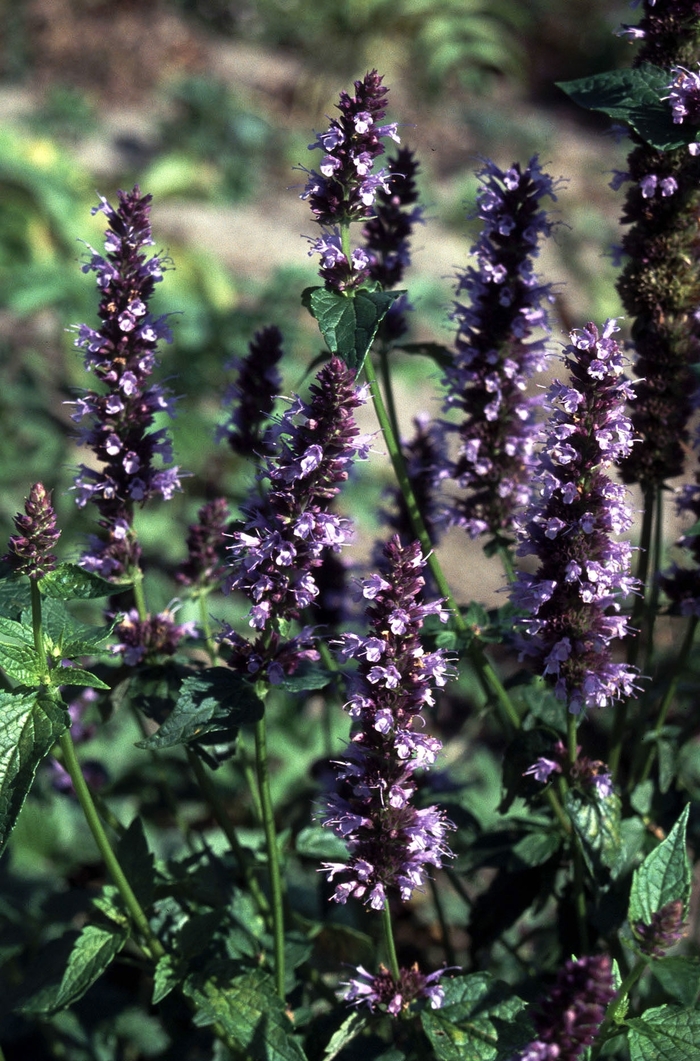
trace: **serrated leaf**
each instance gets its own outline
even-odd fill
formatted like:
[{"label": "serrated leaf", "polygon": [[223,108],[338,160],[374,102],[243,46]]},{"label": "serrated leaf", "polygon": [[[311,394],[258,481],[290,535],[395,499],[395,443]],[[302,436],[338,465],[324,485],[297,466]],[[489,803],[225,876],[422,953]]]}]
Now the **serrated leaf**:
[{"label": "serrated leaf", "polygon": [[154,971],[154,986],[152,1000],[153,1005],[156,1005],[171,993],[181,982],[184,976],[184,972],[179,961],[170,954],[165,954],[159,960]]},{"label": "serrated leaf", "polygon": [[31,591],[28,579],[21,579],[11,575],[0,582],[0,616],[12,620],[17,621],[23,611],[31,606]]},{"label": "serrated leaf", "polygon": [[197,1009],[194,1023],[203,1027],[217,1021],[241,1051],[246,1051],[258,1061],[306,1061],[304,1053],[298,1041],[293,1036],[293,1027],[286,1014],[284,1004],[275,992],[271,978],[262,972],[256,972],[228,981],[211,979],[200,986],[191,978],[184,983],[184,992],[195,1001]]},{"label": "serrated leaf", "polygon": [[55,668],[51,673],[52,684],[56,686],[73,686],[88,687],[96,689],[107,690],[111,687],[91,672],[79,667],[66,667],[64,668]]},{"label": "serrated leaf", "polygon": [[692,1007],[696,1002],[700,988],[700,958],[683,956],[669,956],[651,962],[651,970],[666,991],[680,1003],[685,1006]]},{"label": "serrated leaf", "polygon": [[673,1005],[664,1005],[646,1011],[642,1017],[627,1020],[630,1061],[697,1061],[700,1038],[700,1011]]},{"label": "serrated leaf", "polygon": [[644,141],[662,152],[679,148],[694,141],[696,130],[686,125],[674,124],[671,108],[667,98],[670,76],[667,71],[649,64],[643,64],[638,67],[612,71],[572,81],[556,83],[574,102],[585,108],[603,112],[613,119],[626,122]]},{"label": "serrated leaf", "polygon": [[355,1010],[345,1020],[332,1036],[323,1055],[323,1061],[334,1061],[343,1050],[345,1046],[366,1028],[367,1018]]},{"label": "serrated leaf", "polygon": [[438,1061],[494,1061],[498,1052],[498,1031],[493,1018],[511,1022],[526,1004],[512,993],[512,989],[505,984],[494,979],[488,973],[480,972],[443,981],[445,995],[442,1007],[438,1010],[426,1009],[420,1013],[422,1025],[432,1044]]},{"label": "serrated leaf", "polygon": [[209,668],[189,677],[183,682],[177,702],[172,712],[154,735],[136,743],[137,748],[161,749],[194,742],[202,742],[204,737],[216,743],[234,738],[240,725],[257,721],[263,716],[263,705],[250,683],[241,678],[233,671],[224,667]]},{"label": "serrated leaf", "polygon": [[60,946],[51,948],[50,957],[39,955],[41,977],[47,981],[17,1008],[25,1014],[51,1015],[69,1006],[82,997],[85,993],[111,963],[128,938],[128,932],[113,924],[103,925],[87,924],[77,935],[69,933],[56,943]]},{"label": "serrated leaf", "polygon": [[45,597],[63,601],[83,599],[93,599],[117,595],[129,589],[132,583],[111,583],[73,563],[65,562],[60,564],[52,571],[46,574],[39,582],[40,591]]},{"label": "serrated leaf", "polygon": [[64,705],[36,691],[27,694],[0,692],[0,854],[4,848],[34,778],[37,767],[67,727],[68,715]]},{"label": "serrated leaf", "polygon": [[630,925],[642,920],[647,926],[651,923],[652,915],[671,902],[681,900],[686,909],[689,900],[691,887],[691,870],[686,850],[686,829],[690,805],[688,803],[670,834],[644,860],[634,874],[631,888],[628,915]]},{"label": "serrated leaf", "polygon": [[122,897],[115,885],[107,884],[102,887],[100,893],[93,898],[92,903],[109,921],[113,922],[121,928],[128,929],[130,922],[129,916],[125,909]]},{"label": "serrated leaf", "polygon": [[42,671],[39,666],[36,650],[32,646],[21,644],[14,644],[2,643],[0,647],[0,666],[6,674],[20,684],[31,687],[39,685],[42,680]]},{"label": "serrated leaf", "polygon": [[565,808],[580,842],[585,862],[591,875],[595,877],[605,875],[604,870],[614,870],[620,857],[622,849],[620,829],[621,802],[616,793],[603,798],[594,792],[585,795],[571,788],[565,797]]},{"label": "serrated leaf", "polygon": [[405,292],[399,291],[371,291],[362,288],[345,296],[323,287],[305,289],[301,300],[316,320],[331,352],[340,356],[348,367],[359,373],[364,363],[365,358],[376,336],[378,328],[394,300]]}]

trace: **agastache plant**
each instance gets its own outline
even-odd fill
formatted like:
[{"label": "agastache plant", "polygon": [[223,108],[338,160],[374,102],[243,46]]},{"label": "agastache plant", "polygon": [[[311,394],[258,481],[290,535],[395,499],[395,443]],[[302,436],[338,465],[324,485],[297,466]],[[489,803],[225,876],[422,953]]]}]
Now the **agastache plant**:
[{"label": "agastache plant", "polygon": [[[534,375],[555,350],[551,281],[535,273],[535,259],[553,225],[544,208],[559,189],[537,162],[480,161],[476,211],[482,229],[456,295],[457,342],[402,341],[408,302],[411,230],[424,219],[416,198],[417,157],[410,148],[384,152],[397,127],[385,122],[387,89],[374,69],[341,96],[337,116],[312,146],[323,154],[303,193],[321,230],[322,283],[301,294],[329,349],[297,330],[294,359],[275,324],[258,329],[228,391],[223,353],[220,391],[200,403],[209,411],[225,405],[220,448],[157,533],[163,554],[151,565],[137,536],[140,505],[170,496],[180,485],[162,424],[173,403],[155,377],[158,344],[169,332],[150,304],[167,259],[151,252],[150,197],[135,189],[97,207],[109,224],[104,254],[91,250],[84,269],[97,276],[101,323],[79,328],[78,343],[96,383],[73,409],[88,452],[76,485],[83,518],[95,511],[97,530],[86,551],[68,543],[62,562],[51,491],[43,473],[7,532],[0,581],[0,856],[0,967],[0,1058],[157,1059],[472,1061],[690,1060],[700,1039],[696,915],[692,892],[700,756],[696,720],[700,487],[688,480],[678,493],[688,560],[669,568],[660,531],[650,536],[646,504],[670,474],[672,450],[684,452],[698,306],[695,160],[700,2],[645,0],[639,31],[646,63],[603,76],[603,104],[589,82],[568,91],[628,116],[638,142],[623,282],[638,353],[660,358],[644,383],[625,378],[633,354],[614,319],[574,329],[547,387]],[[648,434],[668,358],[669,392],[689,384],[667,436]],[[471,590],[498,551],[509,590],[485,606]],[[637,446],[646,509],[639,536],[625,485]],[[452,556],[437,539],[447,472],[456,543]],[[399,428],[431,400],[439,415],[415,417],[415,437],[402,447]],[[636,555],[649,566],[644,593],[630,566]],[[453,452],[444,457],[444,416],[452,421]],[[449,582],[456,570],[466,591],[460,600]],[[290,397],[281,390],[286,379],[305,380]]]},{"label": "agastache plant", "polygon": [[536,398],[524,393],[530,379],[544,368],[547,360],[545,340],[549,330],[548,304],[553,300],[551,285],[541,281],[532,268],[542,240],[551,234],[552,222],[540,204],[545,198],[556,199],[554,182],[534,156],[523,170],[518,163],[504,172],[488,159],[478,175],[481,185],[477,200],[477,214],[483,229],[473,249],[477,260],[459,278],[453,319],[457,322],[456,348],[453,362],[446,375],[446,410],[459,410],[461,422],[448,424],[448,430],[458,433],[458,456],[445,470],[460,490],[448,509],[448,523],[463,527],[472,538],[487,534],[499,540],[513,533],[515,514],[528,502],[533,460]]}]

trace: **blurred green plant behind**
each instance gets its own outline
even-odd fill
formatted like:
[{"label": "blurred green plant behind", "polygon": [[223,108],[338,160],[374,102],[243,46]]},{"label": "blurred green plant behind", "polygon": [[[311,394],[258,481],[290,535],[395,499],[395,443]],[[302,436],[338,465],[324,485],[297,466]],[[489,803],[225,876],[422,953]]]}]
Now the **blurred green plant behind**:
[{"label": "blurred green plant behind", "polygon": [[[80,271],[85,245],[101,246],[105,217],[89,214],[98,198],[137,183],[154,197],[153,224],[156,241],[172,259],[152,310],[173,315],[174,344],[162,349],[160,375],[180,397],[174,430],[177,463],[190,475],[164,516],[155,505],[138,527],[147,558],[152,610],[165,606],[172,594],[171,572],[184,556],[186,528],[203,500],[224,494],[234,508],[250,485],[250,473],[214,440],[232,355],[243,355],[256,328],[276,323],[286,337],[285,393],[302,388],[319,346],[315,325],[298,304],[301,289],[317,281],[304,237],[315,235],[306,206],[299,198],[314,131],[323,128],[340,91],[374,66],[384,74],[402,141],[418,151],[426,223],[416,234],[414,264],[406,283],[416,312],[414,339],[449,341],[453,273],[467,262],[474,231],[467,219],[476,188],[473,172],[485,154],[504,167],[538,153],[549,174],[568,178],[555,204],[562,222],[540,269],[558,285],[559,331],[620,313],[609,250],[618,241],[619,197],[608,188],[609,171],[623,165],[623,149],[603,134],[606,123],[575,109],[553,83],[630,63],[632,50],[614,35],[628,5],[602,0],[92,0],[0,0],[0,527],[6,540],[31,484],[41,480],[53,493],[64,541],[76,550],[93,517],[76,509],[70,487],[81,458],[69,404],[89,383],[69,326],[96,320],[95,278]],[[96,870],[95,853],[76,804],[52,791],[48,776],[40,774],[0,869],[3,916],[1,961],[70,925]],[[208,848],[217,853],[217,836],[193,791],[183,761],[165,756],[156,766],[132,745],[140,735],[129,712],[116,712],[90,744],[90,755],[109,764],[109,799],[117,814],[142,813],[156,857],[171,857],[174,833],[163,793],[169,785],[178,797],[179,824],[205,831]],[[348,721],[339,713],[336,733],[330,735],[291,708],[275,705],[277,724],[271,748],[276,807],[308,808],[315,794],[310,770],[328,738],[344,740]],[[453,764],[453,772],[490,815],[501,799],[498,754],[482,743]],[[420,359],[397,355],[396,378],[404,426],[422,401],[430,371]],[[135,1006],[120,1015],[120,1029],[140,1058],[157,1054],[159,1026]],[[364,529],[374,530],[381,481],[374,491],[351,484],[343,502]],[[469,845],[471,810],[450,808]],[[291,820],[281,824],[298,833],[297,852],[309,820]],[[694,759],[684,782],[691,792],[700,784]],[[308,840],[308,874],[316,878],[317,853]],[[85,1002],[82,1019],[98,1021],[100,1007]],[[233,821],[247,823],[248,806],[231,806]],[[455,695],[479,705],[480,693],[462,687]],[[229,763],[222,772],[235,793],[241,788]],[[364,957],[348,929],[349,959]],[[458,730],[448,700],[442,725]],[[462,730],[465,748],[475,721],[469,717]],[[88,1057],[76,1037],[73,1059]],[[42,927],[50,899],[53,928]]]}]

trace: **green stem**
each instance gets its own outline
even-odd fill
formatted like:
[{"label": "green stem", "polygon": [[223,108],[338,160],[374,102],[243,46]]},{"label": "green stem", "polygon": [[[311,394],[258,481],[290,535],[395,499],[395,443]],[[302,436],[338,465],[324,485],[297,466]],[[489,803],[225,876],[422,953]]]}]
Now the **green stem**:
[{"label": "green stem", "polygon": [[442,942],[446,960],[448,966],[457,966],[456,955],[451,940],[442,900],[435,879],[430,876],[429,883],[442,937]]},{"label": "green stem", "polygon": [[257,778],[266,844],[272,909],[275,968],[275,984],[278,995],[283,1000],[285,996],[285,965],[283,896],[272,800],[271,796],[265,715],[255,725],[255,742]]},{"label": "green stem", "polygon": [[600,1027],[596,1041],[592,1046],[591,1061],[596,1061],[605,1043],[609,1031],[620,1009],[624,1004],[632,988],[646,968],[649,959],[640,956],[637,961],[623,981],[615,997],[609,1005],[604,1019]]},{"label": "green stem", "polygon": [[65,766],[71,778],[75,792],[97,847],[103,859],[108,872],[119,892],[126,908],[134,924],[145,943],[145,949],[150,957],[155,961],[164,956],[165,950],[150,926],[149,922],[120,865],[108,840],[91,794],[81,770],[70,733],[66,731],[59,740]]},{"label": "green stem", "polygon": [[217,662],[218,656],[217,645],[213,637],[210,618],[207,605],[208,593],[200,593],[198,598],[199,620],[212,666]]},{"label": "green stem", "polygon": [[[398,483],[403,495],[414,532],[420,543],[439,593],[444,600],[452,615],[458,632],[467,639],[472,633],[460,612],[433,547],[407,474],[402,454],[388,416],[371,360],[367,356],[364,367],[376,413]],[[520,718],[509,696],[486,657],[476,638],[472,637],[468,650],[469,656],[487,696],[493,695],[506,722],[516,730],[520,728]]]},{"label": "green stem", "polygon": [[[586,954],[589,950],[584,873],[584,861],[580,838],[572,828],[571,837],[573,868],[574,902],[578,928],[581,953]],[[567,718],[567,741],[568,757],[571,770],[573,771],[578,757],[577,732],[577,716],[568,711]],[[562,785],[566,784],[562,778]]]},{"label": "green stem", "polygon": [[389,351],[384,345],[380,351],[380,363],[381,375],[389,419],[395,436],[400,443],[400,432],[392,379],[389,363]]},{"label": "green stem", "polygon": [[[654,734],[658,735],[664,727],[669,709],[674,698],[678,684],[687,663],[693,643],[698,623],[697,616],[691,616],[687,625],[685,637],[673,670],[673,674],[660,706],[658,715],[654,730]],[[650,744],[645,762],[637,783],[642,783],[648,779],[658,748],[658,743],[654,741]]]},{"label": "green stem", "polygon": [[221,828],[230,844],[239,866],[243,873],[250,892],[260,911],[265,915],[270,914],[270,907],[266,897],[261,888],[249,858],[241,845],[232,822],[229,817],[217,789],[198,756],[188,747],[186,751],[189,764],[220,828]]},{"label": "green stem", "polygon": [[399,985],[400,974],[393,933],[389,903],[388,899],[385,897],[382,915],[385,944],[391,973],[394,980],[395,984]]},{"label": "green stem", "polygon": [[143,573],[141,569],[137,567],[129,572],[132,579],[132,588],[135,604],[139,615],[139,619],[143,622],[148,618],[148,611],[146,603],[144,587]]}]

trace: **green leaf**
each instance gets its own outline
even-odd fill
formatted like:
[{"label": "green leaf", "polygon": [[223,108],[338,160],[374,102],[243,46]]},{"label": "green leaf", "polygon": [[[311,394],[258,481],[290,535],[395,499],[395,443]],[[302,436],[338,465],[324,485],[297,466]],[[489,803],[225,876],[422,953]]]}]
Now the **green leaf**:
[{"label": "green leaf", "polygon": [[414,343],[401,344],[395,348],[403,352],[408,354],[428,357],[436,363],[440,369],[445,370],[449,368],[454,364],[455,358],[454,352],[440,344],[429,342],[416,342]]},{"label": "green leaf", "polygon": [[[42,623],[47,654],[55,660],[66,659],[74,659],[81,656],[93,654],[110,636],[116,624],[117,618],[105,626],[95,626],[83,623],[74,618],[61,602],[50,598],[43,601],[42,612]],[[23,613],[23,621],[31,626],[31,612]]]},{"label": "green leaf", "polygon": [[128,938],[128,932],[111,923],[106,925],[87,924],[77,935],[71,931],[37,957],[38,975],[43,982],[19,1008],[22,1013],[50,1015],[64,1009],[80,999],[111,963]]},{"label": "green leaf", "polygon": [[83,599],[92,599],[116,595],[130,589],[131,583],[111,583],[73,563],[63,562],[39,581],[39,588],[45,597],[63,601]]},{"label": "green leaf", "polygon": [[152,1002],[155,1006],[166,997],[181,983],[184,973],[179,960],[170,954],[165,954],[159,960],[154,971],[154,986]]},{"label": "green leaf", "polygon": [[311,825],[302,829],[296,838],[295,848],[298,855],[309,858],[313,861],[345,861],[348,856],[347,846],[343,840],[332,832],[331,828],[325,828],[319,825]]},{"label": "green leaf", "polygon": [[511,1022],[525,1006],[524,1002],[512,993],[512,989],[505,984],[495,980],[488,973],[479,972],[443,981],[445,996],[443,1005],[439,1010],[426,1009],[420,1013],[422,1025],[432,1044],[437,1061],[494,1061],[498,1052],[498,1031],[494,1019]]},{"label": "green leaf", "polygon": [[700,958],[683,956],[669,956],[651,962],[651,970],[666,991],[684,1006],[692,1007],[695,1003],[700,989]]},{"label": "green leaf", "polygon": [[688,804],[666,839],[653,850],[634,873],[630,896],[628,919],[631,925],[641,920],[647,925],[651,923],[652,915],[672,901],[681,900],[687,909],[691,887],[691,871],[686,850],[686,829],[690,804]]},{"label": "green leaf", "polygon": [[674,150],[695,141],[696,130],[688,125],[674,124],[671,108],[667,99],[670,76],[667,71],[649,64],[644,64],[638,67],[612,71],[573,81],[556,83],[575,102],[585,108],[603,112],[613,119],[626,122],[651,146],[661,151]]},{"label": "green leaf", "polygon": [[96,689],[108,690],[111,687],[91,672],[79,667],[71,667],[59,668],[57,667],[52,670],[50,675],[52,685],[59,686],[71,686],[90,687]]},{"label": "green leaf", "polygon": [[12,644],[2,643],[0,647],[0,665],[7,675],[19,683],[30,687],[40,685],[42,678],[42,671],[39,666],[37,654],[33,646],[18,644]]},{"label": "green leaf", "polygon": [[293,1036],[293,1027],[286,1014],[284,1004],[275,992],[270,976],[260,972],[254,972],[231,980],[210,980],[200,985],[191,977],[185,982],[184,991],[196,1004],[195,1024],[203,1026],[218,1022],[240,1050],[259,1061],[305,1061],[305,1055],[299,1043]]},{"label": "green leaf", "polygon": [[141,818],[135,817],[125,832],[120,838],[116,851],[117,858],[141,906],[147,909],[152,905],[155,883],[154,857],[149,848]]},{"label": "green leaf", "polygon": [[620,829],[620,819],[621,805],[619,797],[615,794],[601,798],[597,793],[583,794],[571,788],[566,794],[565,807],[575,831],[581,842],[582,853],[589,871],[593,877],[606,876],[605,871],[614,869],[621,853],[622,847]]},{"label": "green leaf", "polygon": [[342,1052],[345,1046],[360,1034],[367,1025],[367,1018],[355,1009],[343,1022],[330,1039],[323,1056],[323,1061],[334,1061]]},{"label": "green leaf", "polygon": [[250,683],[226,667],[215,667],[206,669],[185,679],[182,685],[179,697],[172,712],[154,735],[136,743],[137,747],[149,749],[163,749],[196,742],[217,743],[234,739],[240,725],[257,721],[263,716],[263,705]]},{"label": "green leaf", "polygon": [[275,684],[275,688],[293,693],[297,693],[326,688],[337,676],[326,670],[315,670],[284,678],[280,682]]},{"label": "green leaf", "polygon": [[345,295],[320,287],[304,289],[301,300],[316,320],[331,352],[341,357],[348,367],[359,373],[381,322],[395,299],[405,292],[399,291],[370,291],[364,288]]},{"label": "green leaf", "polygon": [[34,778],[37,767],[67,727],[68,715],[64,705],[39,692],[25,693],[0,692],[0,853],[3,851]]},{"label": "green leaf", "polygon": [[630,1056],[630,1061],[697,1061],[700,1038],[700,1011],[673,1005],[664,1005],[646,1011],[642,1017],[629,1019],[627,1023],[629,1028],[628,1037]]}]

